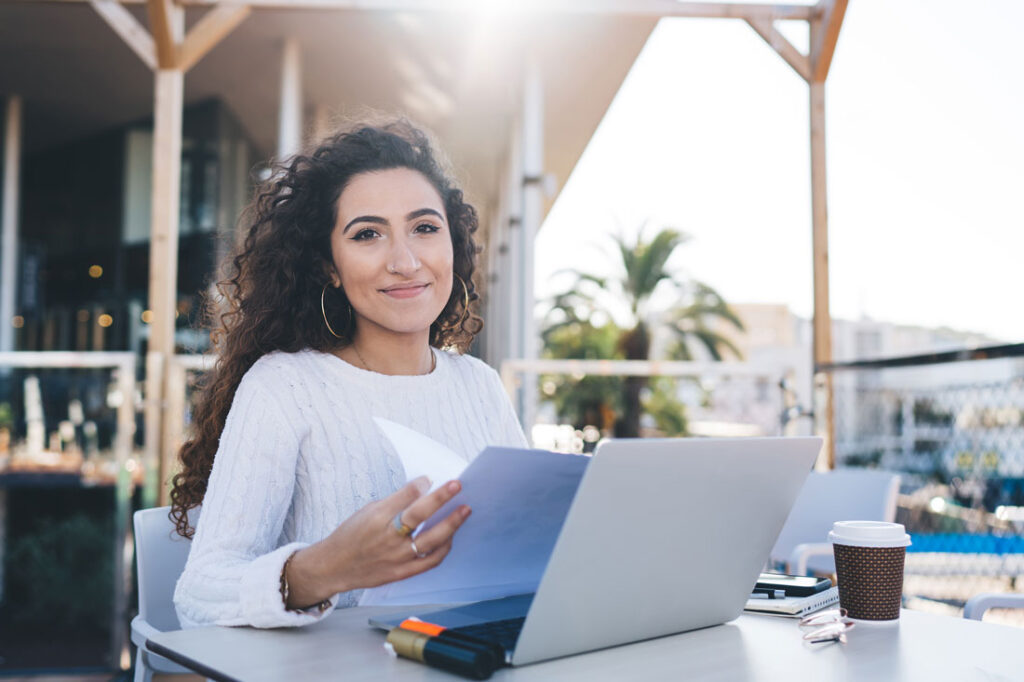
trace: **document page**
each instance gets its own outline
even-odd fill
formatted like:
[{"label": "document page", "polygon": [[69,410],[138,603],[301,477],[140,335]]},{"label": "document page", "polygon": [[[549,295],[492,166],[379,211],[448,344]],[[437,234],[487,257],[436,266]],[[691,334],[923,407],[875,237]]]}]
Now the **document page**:
[{"label": "document page", "polygon": [[374,418],[375,422],[394,447],[403,465],[407,482],[425,474],[431,481],[430,493],[450,480],[459,478],[469,463],[444,445],[414,430],[394,422],[381,418]]},{"label": "document page", "polygon": [[[536,450],[488,447],[459,476],[464,490],[423,525],[423,529],[429,528],[460,504],[468,504],[473,512],[456,534],[451,552],[438,567],[408,579],[364,591],[359,605],[404,605],[454,603],[504,597],[536,590],[582,476],[589,461],[589,457]],[[415,457],[402,453],[402,448],[428,447],[408,434],[434,441],[406,428],[401,447],[393,440],[404,462]]]}]

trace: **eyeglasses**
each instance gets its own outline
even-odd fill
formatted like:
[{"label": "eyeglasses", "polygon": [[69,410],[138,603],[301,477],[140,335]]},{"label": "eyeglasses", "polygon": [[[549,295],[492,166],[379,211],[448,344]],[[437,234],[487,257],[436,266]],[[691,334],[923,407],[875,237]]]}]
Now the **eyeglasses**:
[{"label": "eyeglasses", "polygon": [[848,618],[846,609],[838,608],[810,615],[800,620],[799,627],[806,632],[802,638],[807,642],[812,644],[837,641],[841,643],[846,643],[846,633],[855,627],[854,621]]}]

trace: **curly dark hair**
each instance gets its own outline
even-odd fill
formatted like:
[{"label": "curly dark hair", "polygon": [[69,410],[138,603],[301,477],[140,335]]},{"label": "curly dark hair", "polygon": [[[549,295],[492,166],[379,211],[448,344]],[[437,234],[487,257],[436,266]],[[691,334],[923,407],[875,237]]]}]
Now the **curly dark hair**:
[{"label": "curly dark hair", "polygon": [[336,222],[337,202],[343,190],[353,177],[362,173],[399,168],[417,170],[435,187],[444,203],[454,251],[453,271],[467,286],[455,285],[445,307],[430,328],[429,341],[432,346],[453,348],[464,353],[484,323],[466,304],[479,298],[472,279],[479,250],[473,236],[478,228],[477,211],[467,203],[434,151],[426,134],[403,119],[380,125],[361,125],[327,138],[312,153],[295,156],[285,165],[277,165],[270,179],[259,189],[241,221],[248,226],[247,236],[227,264],[227,275],[216,285],[222,301],[207,300],[207,319],[211,321],[211,341],[218,358],[214,369],[205,376],[195,414],[195,436],[183,445],[179,454],[181,469],[173,478],[171,517],[180,535],[191,538],[195,529],[189,524],[188,511],[202,503],[220,437],[238,385],[244,375],[260,357],[274,351],[296,352],[307,347],[326,352],[349,344],[354,330],[344,290],[329,287],[324,310],[342,339],[333,336],[324,323],[320,297],[332,267],[330,237]]}]

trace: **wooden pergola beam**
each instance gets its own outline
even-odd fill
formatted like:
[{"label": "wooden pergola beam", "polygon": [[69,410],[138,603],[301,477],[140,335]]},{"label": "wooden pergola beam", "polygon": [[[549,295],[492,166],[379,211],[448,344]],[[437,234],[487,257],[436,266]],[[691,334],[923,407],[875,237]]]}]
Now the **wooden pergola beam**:
[{"label": "wooden pergola beam", "polygon": [[175,13],[181,9],[176,8],[171,0],[148,0],[147,2],[152,38],[155,44],[158,69],[174,69],[177,65],[178,54],[175,25]]},{"label": "wooden pergola beam", "polygon": [[146,364],[147,395],[145,411],[147,479],[144,494],[145,504],[167,503],[166,479],[170,471],[171,454],[179,445],[177,435],[167,431],[167,400],[184,398],[165,394],[170,389],[165,377],[175,352],[175,313],[177,305],[177,274],[180,212],[180,189],[184,74],[252,12],[248,6],[238,3],[213,7],[197,23],[186,36],[184,28],[184,11],[182,5],[171,0],[146,0],[151,34],[116,0],[88,0],[104,20],[154,72],[154,104],[153,159],[150,229],[149,308],[153,311]]},{"label": "wooden pergola beam", "polygon": [[186,72],[199,61],[251,13],[251,7],[243,4],[231,4],[219,5],[207,12],[195,25],[184,39],[180,39],[181,7],[170,0],[147,0],[153,32],[161,38],[157,41],[125,7],[132,0],[87,0],[101,17],[151,70],[164,69],[179,69]]},{"label": "wooden pergola beam", "polygon": [[[145,32],[115,0],[48,0],[91,2],[98,12],[145,62],[155,61],[156,81],[154,164],[153,236],[151,244],[150,298],[155,315],[150,346],[153,362],[174,354],[173,306],[176,286],[177,202],[181,128],[182,82],[183,74],[250,13],[250,8],[386,10],[395,11],[471,11],[479,0],[210,0],[121,0],[125,3],[147,3],[153,36],[147,41]],[[825,175],[825,85],[848,0],[820,0],[815,6],[738,3],[680,2],[673,0],[549,0],[536,4],[510,4],[504,11],[661,17],[721,18],[744,19],[810,86],[812,232],[814,267],[814,366],[826,366],[832,359],[829,290],[827,203]],[[826,437],[826,460],[829,467],[834,466],[834,429],[831,374],[820,374],[825,401],[820,418]],[[803,20],[809,23],[810,39],[809,54],[803,55],[775,28],[775,20]],[[183,34],[183,6],[214,6],[186,38]],[[147,433],[162,430],[161,395],[154,395],[147,411]],[[153,60],[148,59],[149,41],[153,41]]]},{"label": "wooden pergola beam", "polygon": [[200,19],[190,31],[181,45],[178,54],[178,65],[182,70],[187,71],[226,36],[251,13],[251,8],[247,5],[219,5],[211,10]]},{"label": "wooden pergola beam", "polygon": [[810,61],[812,66],[812,80],[816,82],[824,82],[827,77],[835,50],[848,3],[848,0],[822,0],[816,6],[819,10],[819,16],[811,19]]},{"label": "wooden pergola beam", "polygon": [[89,0],[93,8],[138,57],[152,70],[157,68],[156,48],[153,38],[131,13],[126,10],[118,0]]},{"label": "wooden pergola beam", "polygon": [[[731,18],[736,19],[759,18],[779,20],[810,20],[819,16],[821,10],[815,5],[789,4],[690,2],[677,2],[673,0],[546,0],[545,2],[527,3],[512,2],[498,10],[510,13],[538,12],[542,13],[611,14],[630,16],[707,18]],[[342,9],[386,11],[422,11],[463,12],[479,6],[481,0],[212,0],[177,0],[180,6],[212,6],[247,5],[257,8],[284,9]],[[90,0],[33,0],[37,2],[86,2]],[[144,4],[152,0],[122,0],[124,4]]]},{"label": "wooden pergola beam", "polygon": [[[503,12],[515,13],[528,12],[547,12],[593,14],[611,14],[701,18],[737,18],[758,17],[782,19],[809,20],[818,14],[814,5],[785,4],[775,5],[756,3],[679,2],[672,0],[546,0],[542,2],[512,2],[496,9]],[[233,0],[181,0],[186,5],[241,4],[280,9],[300,8],[417,11],[467,11],[479,6],[481,0]]]},{"label": "wooden pergola beam", "polygon": [[770,46],[806,81],[811,81],[811,69],[809,57],[800,52],[785,36],[780,33],[771,20],[758,18],[746,18],[747,22],[764,41]]}]

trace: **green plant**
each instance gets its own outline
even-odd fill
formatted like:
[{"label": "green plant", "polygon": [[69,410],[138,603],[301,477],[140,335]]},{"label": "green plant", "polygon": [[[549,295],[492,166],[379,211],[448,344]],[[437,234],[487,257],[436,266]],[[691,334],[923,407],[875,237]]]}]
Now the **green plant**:
[{"label": "green plant", "polygon": [[[553,402],[558,416],[578,429],[593,425],[604,431],[613,428],[615,416],[620,412],[620,400],[622,385],[622,377],[589,375],[580,377],[561,375],[544,375],[540,378],[541,394]],[[545,357],[576,359],[608,359],[617,357],[616,347],[621,330],[610,322],[598,327],[587,321],[574,320],[568,323],[551,325],[543,334]]]},{"label": "green plant", "polygon": [[[713,360],[722,360],[724,350],[740,356],[739,350],[716,329],[720,321],[742,331],[743,324],[713,287],[675,272],[668,264],[671,257],[689,238],[681,232],[668,228],[661,229],[648,242],[642,228],[634,243],[615,236],[614,273],[608,277],[576,272],[576,281],[570,289],[555,297],[544,335],[546,354],[550,357],[569,358],[581,356],[565,353],[599,349],[604,359],[648,360],[651,354],[652,328],[664,326],[676,337],[667,355],[673,359],[693,359],[694,347],[703,347]],[[619,385],[609,384],[606,388],[615,389],[614,398],[606,398],[606,405],[614,403],[617,410],[613,431],[617,437],[638,437],[645,392],[650,382],[647,376],[624,377]],[[681,405],[671,405],[663,388],[654,392],[648,402],[661,412],[659,427],[685,431],[685,416],[679,416]],[[678,304],[666,310],[655,306],[655,293],[660,289],[670,290]],[[599,334],[603,343],[609,333],[615,333],[614,343],[595,344],[581,337]],[[598,316],[615,321],[618,311],[620,322],[595,323]],[[566,334],[582,335],[575,346],[567,339]],[[592,381],[585,386],[587,391],[597,390],[602,385]],[[556,400],[556,406],[568,404],[572,401],[564,396]],[[577,390],[591,377],[578,381]]]},{"label": "green plant", "polygon": [[113,593],[112,565],[113,555],[111,522],[97,520],[83,513],[76,513],[66,518],[42,518],[35,523],[30,532],[11,542],[5,561],[6,583],[5,607],[14,626],[42,627],[55,632],[66,632],[82,628],[109,628]]},{"label": "green plant", "polygon": [[14,421],[13,412],[10,403],[6,402],[2,402],[0,405],[0,428],[5,428],[9,429],[13,427]]},{"label": "green plant", "polygon": [[667,377],[657,377],[652,380],[650,393],[643,405],[646,412],[653,417],[656,427],[662,436],[667,437],[688,436],[688,424],[685,405],[677,397],[678,380]]}]

